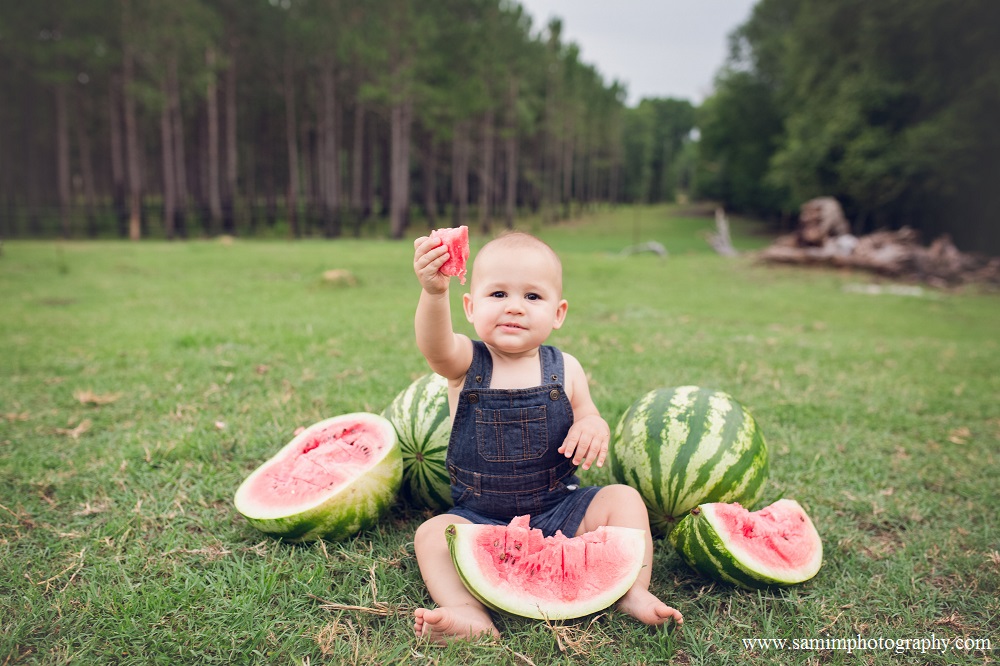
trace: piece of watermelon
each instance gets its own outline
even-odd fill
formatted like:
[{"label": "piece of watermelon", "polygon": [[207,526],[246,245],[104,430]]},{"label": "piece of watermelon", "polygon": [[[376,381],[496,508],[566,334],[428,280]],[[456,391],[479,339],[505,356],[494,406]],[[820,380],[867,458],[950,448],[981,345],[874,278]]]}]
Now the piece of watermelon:
[{"label": "piece of watermelon", "polygon": [[447,228],[437,229],[431,232],[430,237],[439,239],[448,247],[449,258],[438,271],[445,275],[459,277],[461,285],[466,283],[466,265],[470,254],[468,230],[467,226],[463,225],[456,228]]},{"label": "piece of watermelon", "polygon": [[633,585],[642,567],[645,550],[645,531],[624,527],[602,527],[577,537],[569,538],[558,532],[554,536],[544,537],[541,530],[529,528],[529,516],[518,516],[505,526],[465,524],[451,524],[445,530],[452,558],[461,579],[472,594],[490,608],[530,618],[555,620],[576,618],[602,610],[620,599]]},{"label": "piece of watermelon", "polygon": [[810,518],[794,499],[782,499],[756,512],[750,512],[737,503],[708,503],[698,506],[679,522],[670,535],[670,539],[683,559],[699,572],[716,579],[750,589],[801,583],[815,576],[821,566],[823,554],[822,542]]},{"label": "piece of watermelon", "polygon": [[402,480],[402,457],[394,428],[388,420],[376,414],[354,413],[326,419],[304,430],[244,480],[234,496],[235,507],[255,528],[293,542],[324,538],[334,540],[347,538],[364,529],[371,528],[394,501]]}]

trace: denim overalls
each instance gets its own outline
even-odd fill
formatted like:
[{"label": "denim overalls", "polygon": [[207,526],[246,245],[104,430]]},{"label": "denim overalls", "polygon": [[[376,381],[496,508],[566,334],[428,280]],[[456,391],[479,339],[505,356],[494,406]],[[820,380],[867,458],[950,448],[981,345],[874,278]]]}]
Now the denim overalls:
[{"label": "denim overalls", "polygon": [[521,389],[491,389],[492,357],[484,342],[473,340],[473,359],[457,404],[447,456],[447,464],[455,507],[448,511],[477,523],[506,524],[515,516],[531,514],[531,527],[539,528],[548,536],[560,530],[569,537],[574,535],[598,487],[580,487],[573,462],[557,451],[573,422],[573,411],[564,390],[565,378],[562,352],[552,346],[540,346],[541,381],[539,386]]}]

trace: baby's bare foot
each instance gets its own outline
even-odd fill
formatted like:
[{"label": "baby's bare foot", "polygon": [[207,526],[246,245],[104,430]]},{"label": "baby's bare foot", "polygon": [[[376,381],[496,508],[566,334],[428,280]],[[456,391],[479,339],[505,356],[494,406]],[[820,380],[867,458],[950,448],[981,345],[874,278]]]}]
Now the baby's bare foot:
[{"label": "baby's bare foot", "polygon": [[444,644],[453,639],[463,640],[488,635],[499,638],[499,633],[493,624],[488,612],[466,606],[460,607],[441,607],[434,609],[419,608],[415,612],[414,630],[417,637],[428,637],[435,642]]},{"label": "baby's bare foot", "polygon": [[678,625],[683,623],[683,617],[680,612],[664,603],[647,590],[634,588],[618,601],[618,606],[621,610],[647,625],[662,625],[672,618]]}]

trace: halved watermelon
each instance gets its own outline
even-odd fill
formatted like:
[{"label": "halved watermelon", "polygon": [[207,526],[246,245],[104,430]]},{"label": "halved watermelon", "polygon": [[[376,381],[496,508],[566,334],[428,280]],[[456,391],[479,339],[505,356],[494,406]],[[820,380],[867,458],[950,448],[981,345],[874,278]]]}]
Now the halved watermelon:
[{"label": "halved watermelon", "polygon": [[747,588],[762,588],[773,585],[790,585],[803,582],[815,576],[822,563],[822,542],[813,524],[799,503],[791,499],[782,499],[758,511],[751,512],[736,503],[702,503],[679,522],[669,536],[670,540],[687,563],[701,573],[723,581]]},{"label": "halved watermelon", "polygon": [[377,414],[353,413],[326,419],[307,428],[247,477],[235,493],[234,504],[250,523],[262,531],[293,541],[300,541],[324,538],[334,540],[346,538],[373,526],[394,500],[402,480],[402,457],[392,423]]},{"label": "halved watermelon", "polygon": [[472,594],[490,608],[530,618],[554,620],[576,618],[602,610],[617,601],[632,587],[642,567],[645,550],[645,534],[643,530],[624,527],[602,527],[578,537],[568,538],[560,533],[546,538],[540,530],[529,528],[529,516],[517,516],[506,526],[463,524],[449,524],[446,534],[453,561],[463,582]]},{"label": "halved watermelon", "polygon": [[464,285],[466,281],[466,265],[470,254],[468,228],[464,225],[456,228],[443,228],[432,231],[430,237],[439,239],[448,247],[449,258],[439,270],[443,275],[456,276],[460,278],[460,283]]}]

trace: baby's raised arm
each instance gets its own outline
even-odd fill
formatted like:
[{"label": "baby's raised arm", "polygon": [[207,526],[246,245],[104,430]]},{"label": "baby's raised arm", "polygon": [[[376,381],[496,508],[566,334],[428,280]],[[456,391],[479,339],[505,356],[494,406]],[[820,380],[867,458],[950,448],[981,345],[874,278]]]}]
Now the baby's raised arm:
[{"label": "baby's raised arm", "polygon": [[451,317],[449,293],[450,277],[438,272],[449,257],[447,247],[438,239],[425,236],[415,240],[414,270],[422,288],[415,315],[415,329],[417,345],[433,371],[449,379],[457,379],[465,375],[472,362],[472,346],[469,337],[454,332]]}]

